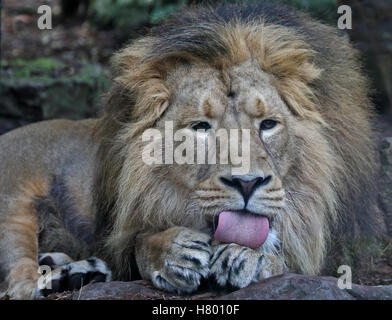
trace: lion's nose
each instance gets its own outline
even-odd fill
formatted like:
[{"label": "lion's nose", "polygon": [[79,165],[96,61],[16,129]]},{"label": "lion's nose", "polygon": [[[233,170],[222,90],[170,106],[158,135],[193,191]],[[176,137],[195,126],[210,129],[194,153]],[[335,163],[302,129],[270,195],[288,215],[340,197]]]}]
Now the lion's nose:
[{"label": "lion's nose", "polygon": [[267,185],[271,180],[271,174],[266,177],[255,177],[250,178],[246,176],[231,176],[230,178],[220,177],[221,182],[228,186],[236,189],[240,192],[243,197],[245,202],[245,206],[255,190],[262,186]]}]

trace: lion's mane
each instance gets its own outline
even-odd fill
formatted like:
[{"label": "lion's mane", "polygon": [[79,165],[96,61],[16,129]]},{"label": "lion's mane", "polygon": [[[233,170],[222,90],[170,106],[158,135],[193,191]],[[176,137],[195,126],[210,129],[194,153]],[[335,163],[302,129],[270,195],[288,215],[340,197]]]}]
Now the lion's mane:
[{"label": "lion's mane", "polygon": [[178,61],[203,61],[220,70],[250,59],[256,59],[263,70],[271,75],[281,96],[298,119],[308,119],[314,123],[313,129],[298,135],[297,158],[295,164],[283,182],[289,195],[291,212],[280,217],[279,228],[283,252],[288,266],[293,270],[309,274],[318,273],[322,267],[332,233],[334,239],[342,239],[343,235],[354,235],[359,231],[372,229],[376,209],[375,154],[371,124],[373,110],[366,79],[362,74],[357,53],[339,30],[324,25],[288,7],[272,4],[258,4],[246,6],[223,6],[212,8],[196,8],[179,13],[151,30],[148,35],[134,41],[114,56],[114,84],[106,99],[106,105],[97,133],[102,139],[96,189],[98,243],[101,253],[113,267],[118,278],[129,279],[130,275],[133,242],[136,234],[150,230],[162,230],[176,224],[187,226],[198,223],[184,213],[184,199],[181,192],[175,192],[160,175],[142,162],[139,136],[144,129],[152,126],[170,104],[172,94],[165,84],[165,77]]}]

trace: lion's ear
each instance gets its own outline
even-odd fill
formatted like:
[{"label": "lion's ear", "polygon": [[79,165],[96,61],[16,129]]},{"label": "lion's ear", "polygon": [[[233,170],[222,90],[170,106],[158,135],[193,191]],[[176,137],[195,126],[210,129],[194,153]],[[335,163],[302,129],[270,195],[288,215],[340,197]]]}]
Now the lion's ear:
[{"label": "lion's ear", "polygon": [[149,55],[149,43],[148,39],[143,39],[135,42],[133,45],[122,50],[115,55],[112,61],[114,70],[116,76],[114,80],[117,86],[122,88],[122,93],[128,95],[132,102],[132,110],[130,116],[132,122],[141,126],[150,126],[162,115],[169,105],[170,96],[170,92],[165,83],[167,72],[170,67],[168,61],[162,61],[158,59],[146,59]]}]

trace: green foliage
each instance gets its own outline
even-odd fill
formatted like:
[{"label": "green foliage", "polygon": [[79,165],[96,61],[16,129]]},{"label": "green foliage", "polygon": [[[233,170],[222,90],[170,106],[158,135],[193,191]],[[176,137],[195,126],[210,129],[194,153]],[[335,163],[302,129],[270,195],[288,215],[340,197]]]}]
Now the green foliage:
[{"label": "green foliage", "polygon": [[151,0],[95,0],[91,2],[90,8],[92,12],[94,23],[100,26],[116,28],[117,27],[125,27],[142,25],[148,23],[153,23],[157,22],[183,7],[189,2],[186,0],[161,0],[157,1]]},{"label": "green foliage", "polygon": [[2,62],[0,93],[0,114],[18,118],[38,120],[58,118],[80,119],[95,116],[101,108],[101,99],[100,95],[107,91],[111,83],[107,76],[107,71],[98,65],[90,64],[66,64],[56,60],[47,58],[42,58],[30,61],[20,59]]},{"label": "green foliage", "polygon": [[38,59],[27,61],[29,60],[17,59],[9,61],[2,61],[2,67],[4,68],[6,67],[14,69],[14,76],[18,78],[28,77],[34,74],[40,73],[44,73],[52,70],[64,68],[65,65],[61,62],[57,60],[50,58],[38,58]]},{"label": "green foliage", "polygon": [[186,1],[175,1],[179,3],[168,4],[164,6],[155,8],[152,12],[150,18],[150,22],[155,23],[165,18],[176,11],[180,8],[186,5]]},{"label": "green foliage", "polygon": [[332,25],[336,25],[338,20],[337,7],[336,0],[316,0],[318,1],[312,0],[267,0],[270,2],[278,2],[290,5],[294,7],[303,11],[307,12],[315,18]]},{"label": "green foliage", "polygon": [[[130,31],[129,27],[134,28],[143,25],[158,22],[174,12],[192,3],[198,3],[204,1],[196,0],[101,0],[93,0],[90,5],[90,11],[93,17],[93,23],[101,27],[113,29],[120,28],[124,28]],[[248,0],[249,3],[262,1],[279,2],[291,5],[301,10],[309,12],[312,16],[322,21],[335,25],[338,18],[336,0]],[[243,2],[236,0],[227,0],[223,2],[230,3]],[[218,3],[221,1],[210,1],[208,3]]]}]

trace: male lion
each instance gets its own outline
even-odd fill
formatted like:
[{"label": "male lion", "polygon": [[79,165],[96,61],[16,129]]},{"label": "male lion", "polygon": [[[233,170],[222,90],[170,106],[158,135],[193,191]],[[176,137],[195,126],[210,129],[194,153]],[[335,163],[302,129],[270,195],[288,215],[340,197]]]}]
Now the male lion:
[{"label": "male lion", "polygon": [[[367,81],[361,73],[356,52],[340,32],[286,6],[264,3],[250,6],[221,6],[214,8],[195,8],[178,14],[151,30],[148,35],[133,42],[114,56],[114,84],[107,97],[103,115],[99,119],[79,121],[55,120],[31,125],[3,135],[0,140],[0,274],[11,298],[36,298],[51,292],[76,288],[91,281],[107,281],[112,279],[127,280],[141,278],[152,281],[157,288],[180,293],[192,293],[204,278],[221,287],[243,287],[255,281],[289,270],[306,274],[318,274],[325,262],[328,240],[369,230],[374,232],[377,219],[375,153],[371,123],[373,108],[368,96]],[[145,164],[142,159],[142,133],[152,127],[165,134],[164,125],[171,120],[175,129],[190,128],[196,140],[205,139],[217,129],[250,129],[250,171],[243,175],[232,175],[233,164]],[[39,264],[49,265],[52,269],[52,289],[37,286]]]}]

